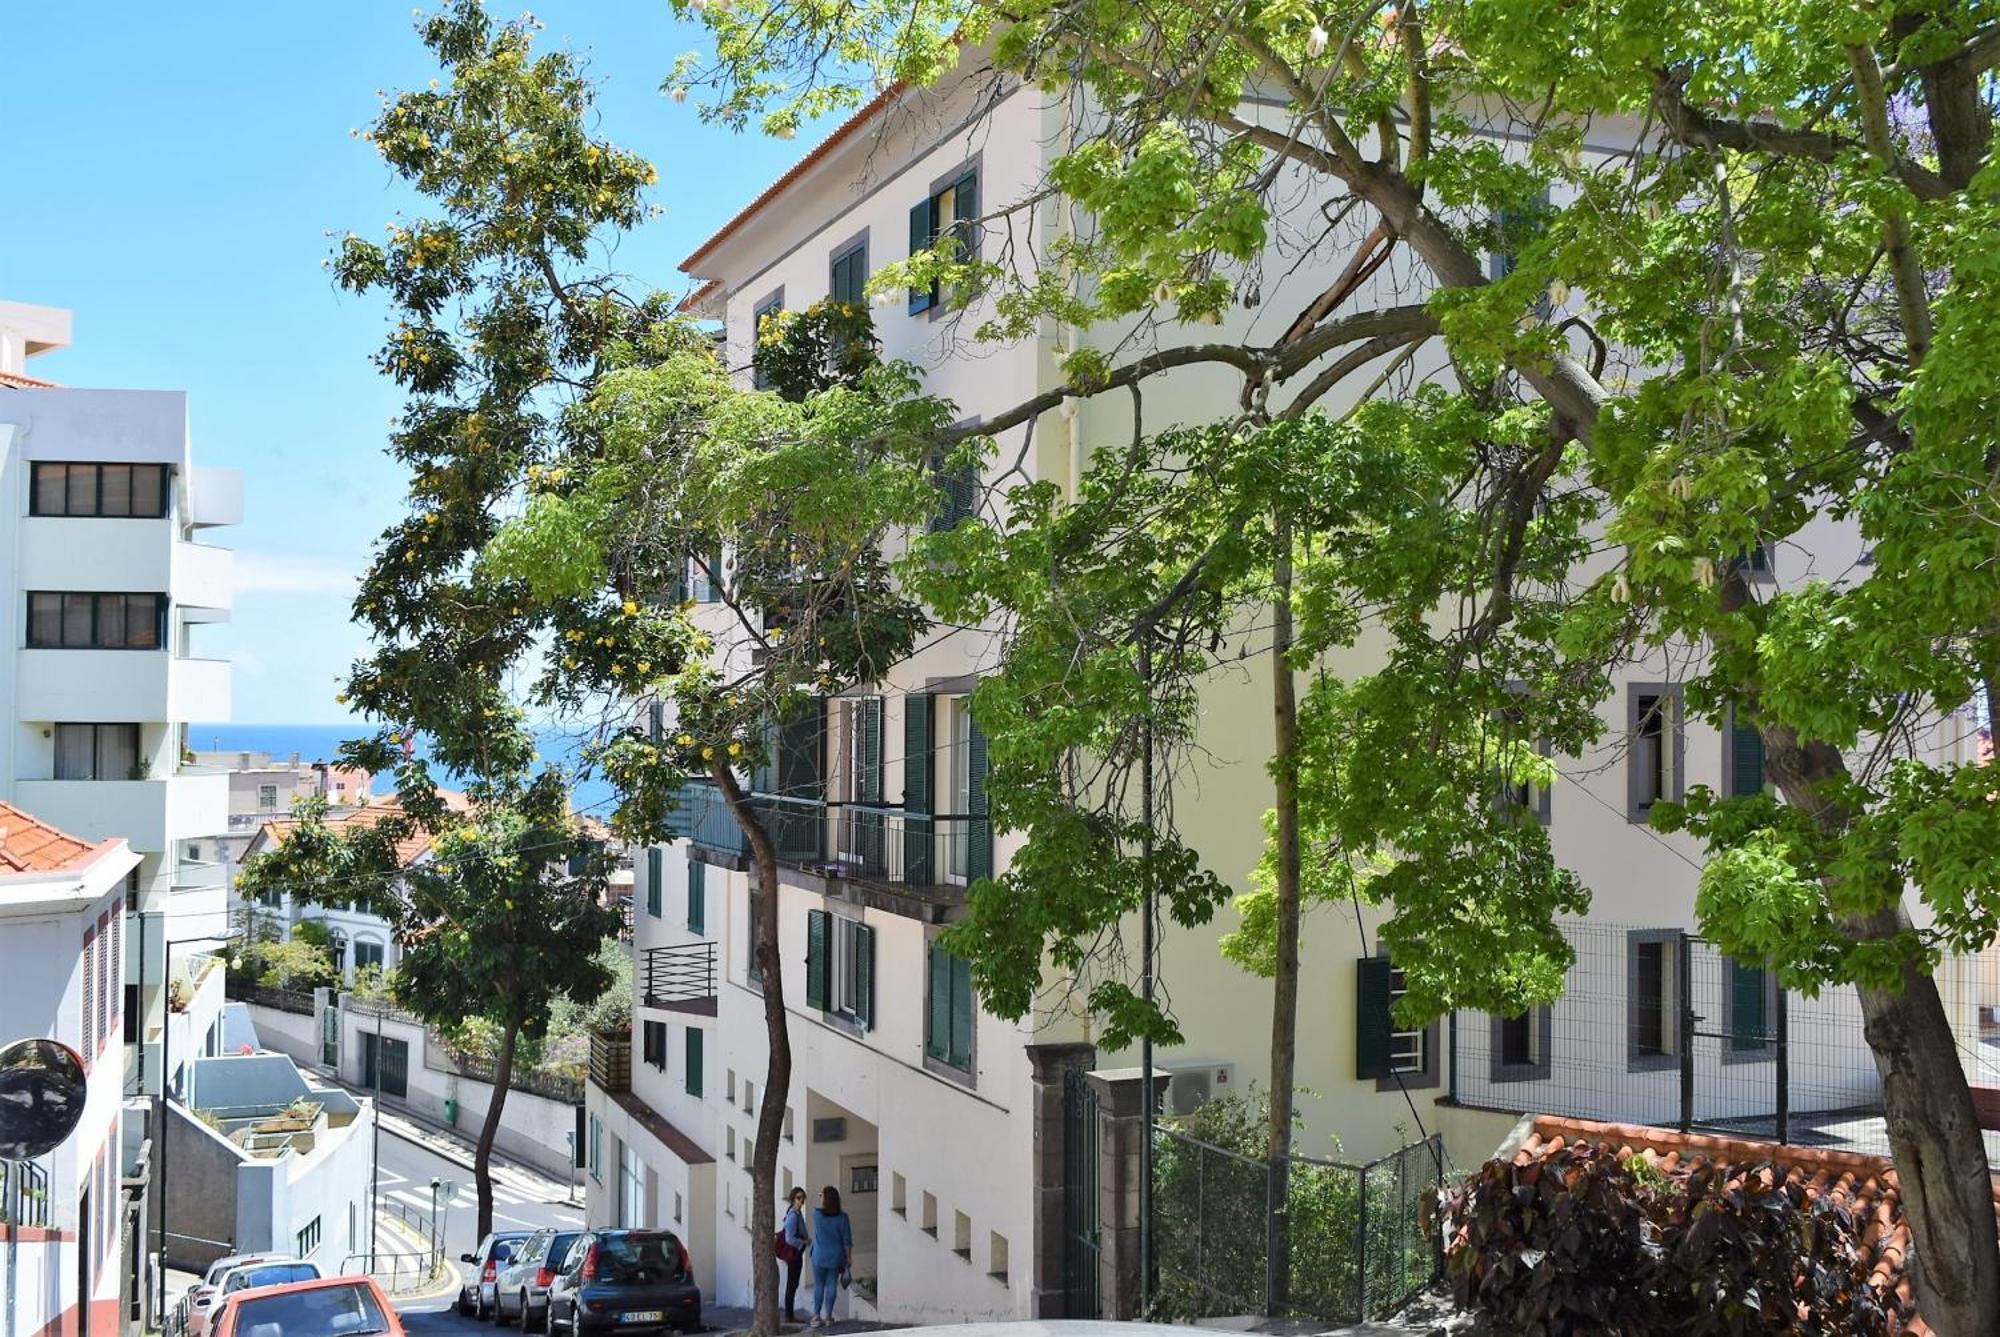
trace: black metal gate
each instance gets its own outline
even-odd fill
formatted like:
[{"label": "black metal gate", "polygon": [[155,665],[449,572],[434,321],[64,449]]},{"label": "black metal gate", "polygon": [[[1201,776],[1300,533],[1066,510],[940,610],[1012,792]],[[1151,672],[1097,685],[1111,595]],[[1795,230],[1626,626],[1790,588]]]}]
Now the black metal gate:
[{"label": "black metal gate", "polygon": [[409,1047],[406,1041],[369,1032],[363,1032],[362,1086],[388,1097],[407,1099],[407,1084]]},{"label": "black metal gate", "polygon": [[1681,1041],[1678,1055],[1681,1081],[1680,1128],[1789,1143],[1791,1111],[1789,997],[1770,971],[1737,963],[1703,938],[1681,935],[1675,991],[1681,1005]]},{"label": "black metal gate", "polygon": [[1065,1317],[1071,1319],[1097,1319],[1100,1315],[1099,1260],[1100,1224],[1098,1133],[1098,1098],[1082,1069],[1073,1069],[1065,1074],[1064,1101],[1064,1253]]}]

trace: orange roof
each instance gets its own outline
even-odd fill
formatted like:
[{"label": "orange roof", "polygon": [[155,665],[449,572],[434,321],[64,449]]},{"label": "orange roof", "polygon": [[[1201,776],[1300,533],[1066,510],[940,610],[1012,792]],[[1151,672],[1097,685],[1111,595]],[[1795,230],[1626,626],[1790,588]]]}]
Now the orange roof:
[{"label": "orange roof", "polygon": [[[372,828],[390,817],[402,815],[402,806],[394,795],[362,805],[348,812],[328,815],[324,822],[329,830],[339,833],[353,827]],[[429,851],[434,838],[432,833],[416,829],[397,844],[398,866],[409,867]],[[297,825],[297,819],[287,817],[267,821],[262,828],[274,845],[282,843],[287,832]],[[455,791],[440,790],[446,806],[454,811],[466,811],[468,804],[465,796]]]},{"label": "orange roof", "polygon": [[0,387],[9,388],[35,389],[60,388],[55,382],[14,372],[0,371]]},{"label": "orange roof", "polygon": [[691,273],[698,264],[745,224],[760,210],[900,97],[909,87],[904,81],[898,80],[887,87],[845,121],[678,265],[682,272]]},{"label": "orange roof", "polygon": [[114,842],[108,840],[97,846],[67,834],[6,803],[0,803],[0,872],[13,873],[53,871],[86,866]]},{"label": "orange roof", "polygon": [[1536,1162],[1570,1144],[1591,1143],[1609,1147],[1620,1159],[1637,1155],[1669,1177],[1682,1178],[1704,1163],[1726,1165],[1735,1176],[1781,1176],[1810,1198],[1829,1194],[1863,1224],[1861,1245],[1873,1288],[1896,1296],[1909,1320],[1902,1331],[1916,1337],[1932,1332],[1923,1319],[1914,1314],[1912,1285],[1905,1271],[1913,1240],[1903,1212],[1897,1173],[1887,1158],[1839,1149],[1805,1147],[1681,1132],[1655,1127],[1611,1123],[1544,1115],[1536,1118],[1530,1134],[1510,1159],[1519,1166]]}]

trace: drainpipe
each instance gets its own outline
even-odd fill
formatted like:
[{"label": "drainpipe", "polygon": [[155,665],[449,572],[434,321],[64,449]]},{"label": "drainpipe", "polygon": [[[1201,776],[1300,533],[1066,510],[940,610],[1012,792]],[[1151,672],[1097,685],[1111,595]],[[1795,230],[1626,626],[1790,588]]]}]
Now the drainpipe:
[{"label": "drainpipe", "polygon": [[[1071,396],[1062,402],[1060,410],[1065,426],[1067,496],[1073,505],[1079,497],[1082,467],[1081,401]],[[1073,150],[1076,136],[1074,98],[1065,101],[1061,137],[1061,152],[1065,156]],[[1066,198],[1058,200],[1057,231],[1060,237],[1073,238],[1075,234],[1074,207]],[[1080,348],[1080,333],[1075,325],[1065,323],[1060,332],[1061,346],[1066,360]],[[1070,296],[1080,299],[1081,275],[1073,275],[1070,281]]]}]

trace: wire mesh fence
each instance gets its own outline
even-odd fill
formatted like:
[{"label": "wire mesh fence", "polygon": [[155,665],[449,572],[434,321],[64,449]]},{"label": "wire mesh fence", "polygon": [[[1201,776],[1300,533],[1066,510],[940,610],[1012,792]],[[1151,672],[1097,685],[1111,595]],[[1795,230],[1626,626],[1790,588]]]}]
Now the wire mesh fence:
[{"label": "wire mesh fence", "polygon": [[[1513,1019],[1463,1011],[1451,1018],[1453,1097],[1471,1106],[1719,1132],[1732,1136],[1888,1154],[1875,1058],[1865,1042],[1858,998],[1851,986],[1830,987],[1814,997],[1780,987],[1774,975],[1754,963],[1735,961],[1711,943],[1683,930],[1574,921],[1562,925],[1577,954],[1558,1002]],[[2000,1035],[1993,1004],[2000,996],[2000,952],[1942,961],[1933,976],[1955,1031],[1969,1079],[1976,1085],[2000,1085]]]},{"label": "wire mesh fence", "polygon": [[[1372,1163],[1350,1164],[1294,1155],[1279,1176],[1267,1161],[1161,1126],[1155,1128],[1154,1228],[1157,1280],[1154,1318],[1259,1314],[1349,1323],[1390,1315],[1437,1277],[1436,1244],[1426,1233],[1426,1206],[1448,1169],[1441,1138],[1435,1135]],[[1273,1241],[1283,1237],[1284,1279],[1272,1265]]]}]

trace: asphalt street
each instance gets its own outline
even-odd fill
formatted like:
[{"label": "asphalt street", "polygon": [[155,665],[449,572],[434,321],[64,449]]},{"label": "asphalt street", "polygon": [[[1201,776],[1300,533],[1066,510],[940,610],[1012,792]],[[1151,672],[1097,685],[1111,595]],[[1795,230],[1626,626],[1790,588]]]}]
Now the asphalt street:
[{"label": "asphalt street", "polygon": [[[437,1212],[442,1221],[446,1257],[453,1260],[476,1247],[476,1194],[470,1170],[420,1146],[384,1130],[380,1139],[380,1175],[378,1191],[382,1210],[403,1215],[412,1220],[431,1220],[434,1179],[440,1182]],[[494,1229],[499,1230],[529,1230],[545,1226],[580,1228],[584,1220],[580,1201],[566,1201],[564,1185],[510,1166],[494,1167]]]}]

